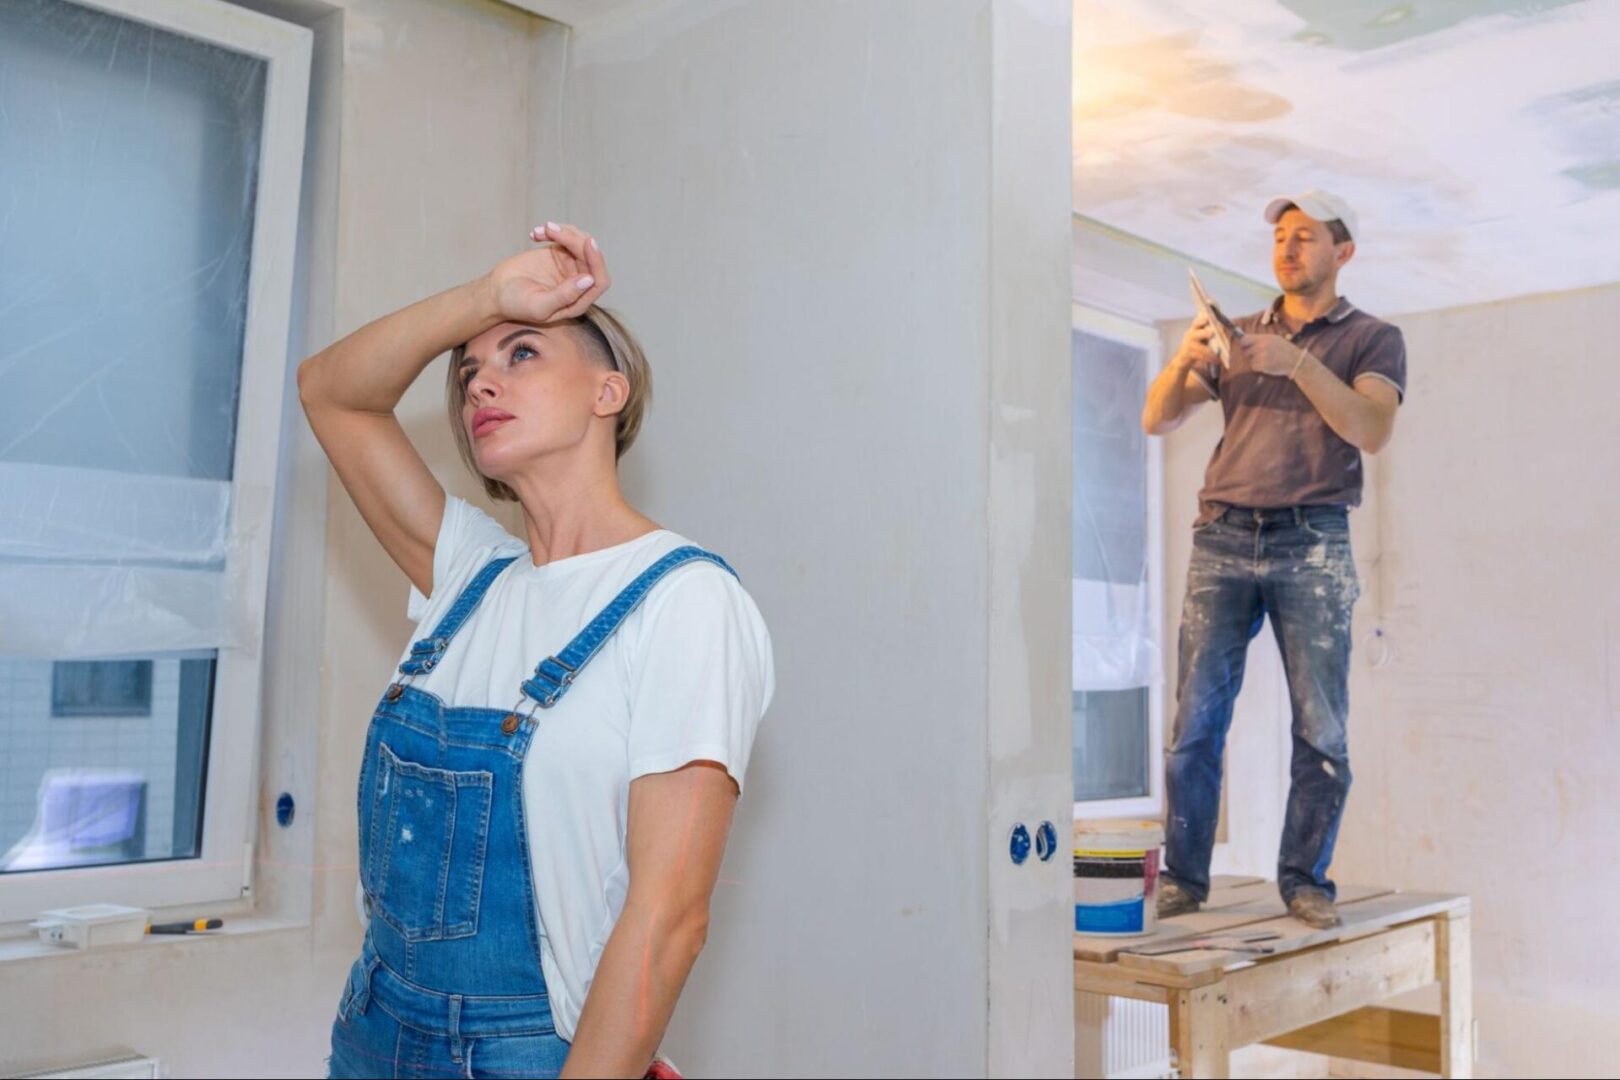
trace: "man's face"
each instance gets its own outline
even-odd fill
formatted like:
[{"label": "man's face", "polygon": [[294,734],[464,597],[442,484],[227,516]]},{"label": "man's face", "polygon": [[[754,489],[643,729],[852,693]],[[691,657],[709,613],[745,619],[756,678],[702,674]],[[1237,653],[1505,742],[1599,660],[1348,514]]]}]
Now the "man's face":
[{"label": "man's face", "polygon": [[1287,211],[1276,224],[1274,235],[1273,265],[1277,281],[1285,293],[1298,294],[1311,292],[1332,280],[1340,267],[1348,260],[1354,249],[1353,243],[1335,245],[1328,224],[1308,216],[1296,207]]}]

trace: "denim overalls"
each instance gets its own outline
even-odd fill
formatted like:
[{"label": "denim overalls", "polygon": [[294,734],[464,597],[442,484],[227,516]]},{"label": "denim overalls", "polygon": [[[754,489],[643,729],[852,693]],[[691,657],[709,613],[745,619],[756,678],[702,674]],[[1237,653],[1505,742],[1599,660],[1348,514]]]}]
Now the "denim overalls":
[{"label": "denim overalls", "polygon": [[410,685],[412,678],[432,670],[497,576],[516,558],[492,559],[467,585],[429,637],[416,642],[376,709],[369,728],[359,784],[360,876],[370,917],[361,955],[351,969],[332,1032],[331,1077],[541,1077],[558,1075],[570,1047],[555,1031],[544,978],[522,795],[522,765],[538,724],[534,710],[554,707],[594,656],[665,575],[689,562],[707,561],[735,574],[719,555],[685,546],[659,559],[626,588],[558,655],[543,660],[524,683],[514,710],[448,707],[437,697]]}]

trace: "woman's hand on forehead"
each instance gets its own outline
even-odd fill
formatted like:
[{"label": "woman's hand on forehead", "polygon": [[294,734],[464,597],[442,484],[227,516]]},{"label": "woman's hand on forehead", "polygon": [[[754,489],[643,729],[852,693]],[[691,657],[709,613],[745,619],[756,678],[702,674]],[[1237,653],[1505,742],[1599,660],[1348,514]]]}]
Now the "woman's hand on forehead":
[{"label": "woman's hand on forehead", "polygon": [[539,246],[502,261],[489,275],[500,321],[537,324],[580,316],[608,289],[611,280],[600,248],[590,235],[574,227],[549,223],[531,230],[530,239]]}]

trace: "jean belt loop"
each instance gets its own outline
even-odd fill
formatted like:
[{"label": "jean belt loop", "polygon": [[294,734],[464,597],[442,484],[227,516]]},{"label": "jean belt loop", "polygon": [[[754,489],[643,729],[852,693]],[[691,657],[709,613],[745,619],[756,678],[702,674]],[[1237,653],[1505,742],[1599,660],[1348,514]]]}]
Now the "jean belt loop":
[{"label": "jean belt loop", "polygon": [[461,1011],[463,999],[461,995],[449,995],[448,1026],[452,1061],[458,1065],[463,1063],[463,1042],[459,1025]]},{"label": "jean belt loop", "polygon": [[1304,508],[1296,506],[1292,508],[1295,526],[1298,527],[1304,525],[1308,519]]},{"label": "jean belt loop", "polygon": [[366,957],[361,977],[360,984],[351,1007],[352,1013],[357,1015],[363,1014],[367,1011],[372,994],[372,982],[374,974],[381,961],[376,955]]}]

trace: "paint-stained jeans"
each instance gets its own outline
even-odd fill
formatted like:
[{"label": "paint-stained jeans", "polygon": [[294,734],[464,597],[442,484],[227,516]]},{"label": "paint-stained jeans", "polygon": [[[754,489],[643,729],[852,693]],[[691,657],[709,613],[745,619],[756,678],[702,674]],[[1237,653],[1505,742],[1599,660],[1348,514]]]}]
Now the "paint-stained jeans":
[{"label": "paint-stained jeans", "polygon": [[1167,760],[1168,821],[1165,875],[1201,900],[1208,896],[1210,862],[1218,816],[1223,750],[1244,672],[1247,646],[1269,616],[1285,668],[1292,707],[1292,777],[1276,877],[1285,902],[1303,888],[1315,888],[1333,898],[1336,888],[1327,875],[1351,779],[1346,735],[1352,606],[1360,593],[1350,547],[1347,512],[1339,508],[1315,507],[1272,511],[1227,510],[1218,520],[1196,527],[1181,629],[1177,710]]}]

